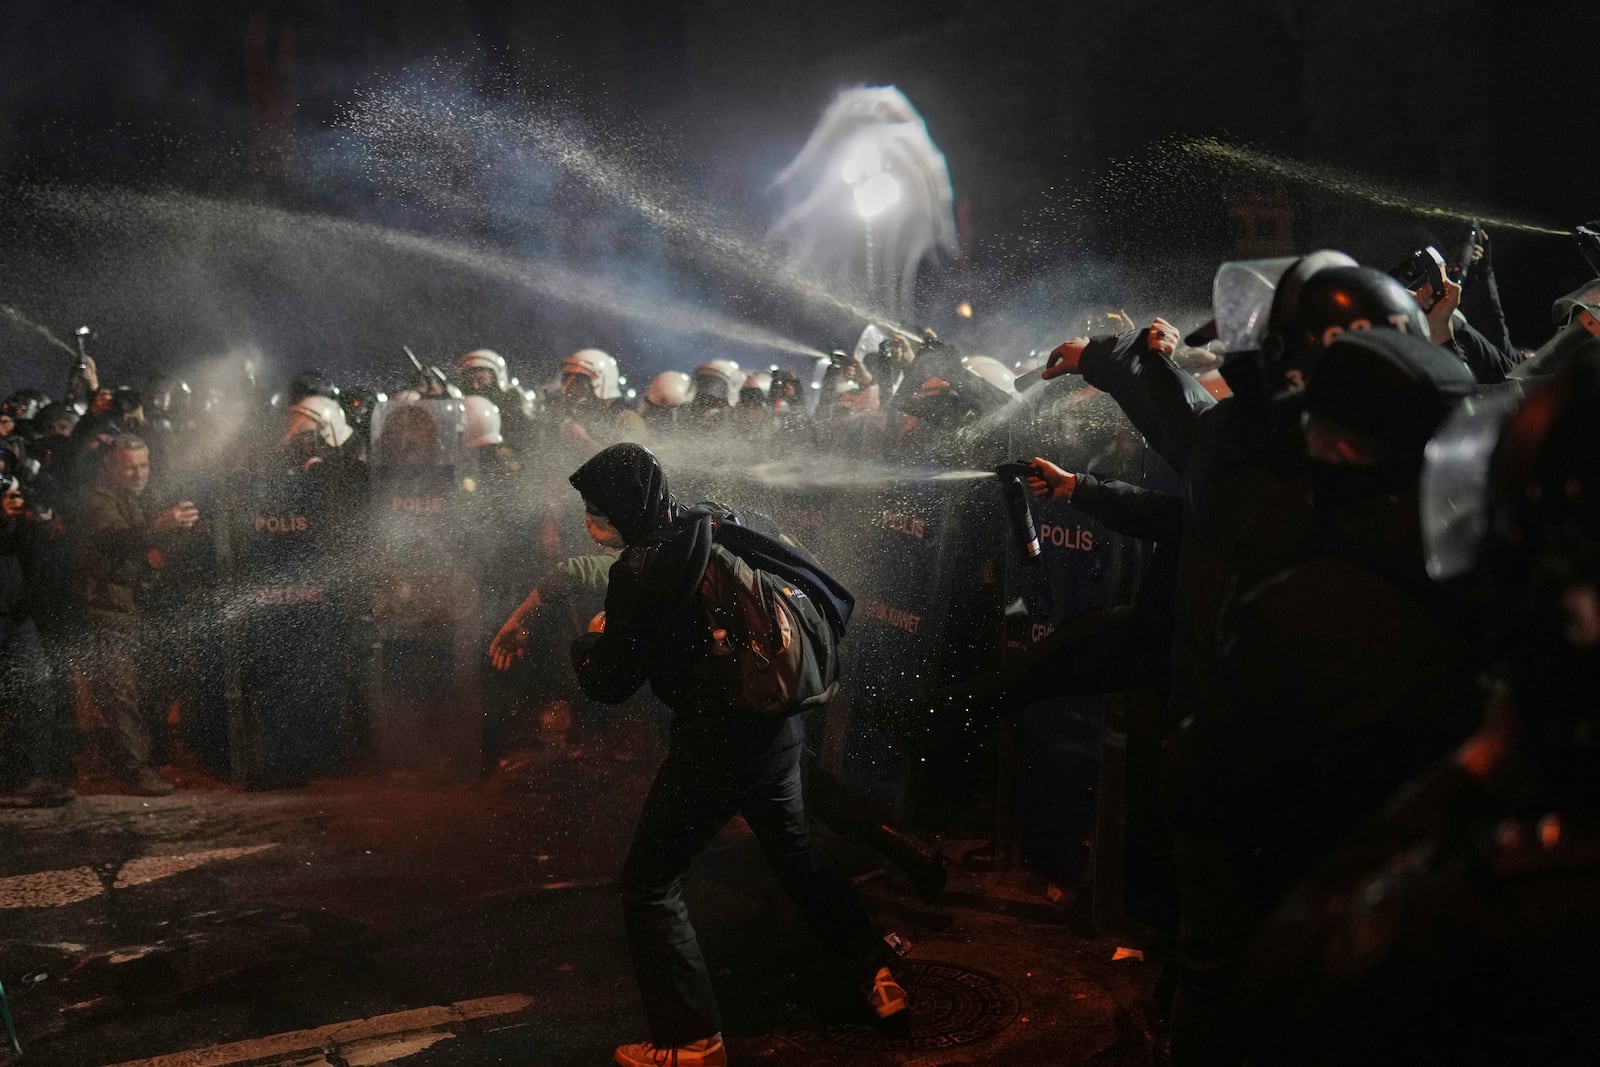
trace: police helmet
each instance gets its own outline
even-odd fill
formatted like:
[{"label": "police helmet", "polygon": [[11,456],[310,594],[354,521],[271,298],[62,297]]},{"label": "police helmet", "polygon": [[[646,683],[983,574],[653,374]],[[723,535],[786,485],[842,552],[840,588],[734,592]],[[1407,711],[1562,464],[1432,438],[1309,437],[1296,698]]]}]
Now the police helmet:
[{"label": "police helmet", "polygon": [[737,402],[739,389],[743,386],[744,377],[736,361],[725,359],[714,359],[698,365],[695,369],[693,375],[696,392],[701,395],[719,397],[731,404]]},{"label": "police helmet", "polygon": [[152,411],[165,413],[170,416],[181,416],[189,412],[192,399],[192,390],[188,383],[179,379],[161,377],[152,383],[147,395],[149,407]]},{"label": "police helmet", "polygon": [[1558,327],[1567,326],[1581,311],[1588,311],[1592,316],[1600,317],[1600,278],[1592,279],[1576,290],[1557,299],[1552,306],[1552,314],[1553,324]]},{"label": "police helmet", "polygon": [[501,415],[498,407],[489,399],[479,396],[468,396],[463,399],[466,414],[465,443],[468,448],[502,444],[503,440],[501,432]]},{"label": "police helmet", "polygon": [[1397,281],[1380,271],[1360,265],[1342,253],[1324,250],[1307,255],[1290,266],[1276,287],[1262,350],[1269,364],[1276,363],[1292,386],[1297,373],[1301,385],[1314,369],[1317,355],[1345,330],[1394,329],[1426,340],[1429,336],[1428,322],[1414,299]]},{"label": "police helmet", "polygon": [[1426,319],[1410,294],[1394,280],[1338,251],[1321,250],[1300,258],[1230,262],[1219,267],[1213,283],[1214,322],[1189,338],[1191,345],[1213,336],[1222,342],[1228,355],[1221,372],[1236,395],[1247,398],[1265,398],[1282,391],[1302,388],[1313,371],[1318,355],[1333,339],[1346,330],[1395,329],[1426,339],[1429,335]]},{"label": "police helmet", "polygon": [[562,362],[560,373],[564,379],[571,375],[579,375],[589,379],[598,400],[615,400],[621,398],[620,377],[617,361],[609,354],[597,348],[585,348],[573,353]]},{"label": "police helmet", "polygon": [[656,374],[645,391],[642,403],[646,409],[669,410],[679,407],[689,402],[694,394],[694,383],[690,375],[681,371],[669,370]]},{"label": "police helmet", "polygon": [[1016,393],[1015,381],[1016,375],[1006,368],[1000,361],[988,356],[978,355],[967,358],[964,364],[967,370],[1007,393],[1012,394]]},{"label": "police helmet", "polygon": [[117,415],[125,417],[141,410],[144,404],[144,399],[138,391],[128,386],[120,386],[112,392],[112,409]]},{"label": "police helmet", "polygon": [[19,424],[28,422],[34,418],[38,411],[40,406],[36,400],[17,391],[0,403],[0,413],[10,417],[14,422]]},{"label": "police helmet", "polygon": [[771,372],[760,372],[747,376],[744,380],[739,393],[740,403],[761,406],[767,401],[771,380]]},{"label": "police helmet", "polygon": [[325,398],[331,400],[337,400],[340,394],[339,388],[320,370],[308,369],[296,375],[290,382],[284,394],[284,403],[291,408],[302,398],[312,396]]},{"label": "police helmet", "polygon": [[304,396],[288,408],[288,424],[285,434],[286,441],[303,432],[314,431],[327,444],[334,447],[342,446],[348,441],[353,432],[347,422],[342,407],[332,399],[321,396]]},{"label": "police helmet", "polygon": [[354,430],[362,430],[370,425],[373,411],[377,404],[385,398],[384,394],[362,385],[355,385],[342,390],[339,400],[339,404],[345,415],[347,424]]},{"label": "police helmet", "polygon": [[503,392],[508,389],[510,381],[508,367],[505,359],[493,350],[487,349],[476,349],[463,354],[458,361],[458,370],[463,371],[476,368],[489,370],[493,373],[496,390]]},{"label": "police helmet", "polygon": [[65,403],[50,403],[41,408],[37,416],[37,425],[44,434],[50,434],[54,425],[59,422],[68,423],[68,436],[78,423],[80,416],[75,409]]}]

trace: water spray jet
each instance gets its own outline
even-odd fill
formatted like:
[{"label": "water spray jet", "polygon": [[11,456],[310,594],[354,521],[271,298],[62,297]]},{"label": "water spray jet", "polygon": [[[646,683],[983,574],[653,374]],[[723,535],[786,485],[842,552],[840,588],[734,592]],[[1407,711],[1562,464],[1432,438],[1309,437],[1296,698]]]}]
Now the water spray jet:
[{"label": "water spray jet", "polygon": [[1404,211],[1426,217],[1448,219],[1543,235],[1568,236],[1570,231],[1486,214],[1478,211],[1425,203],[1408,194],[1381,186],[1365,178],[1323,166],[1309,164],[1268,153],[1228,144],[1213,137],[1179,143],[1180,150],[1209,159],[1221,161],[1361,199],[1380,206]]},{"label": "water spray jet", "polygon": [[46,327],[34,321],[13,306],[0,302],[0,312],[20,326],[36,333],[48,343],[77,359],[80,354]]},{"label": "water spray jet", "polygon": [[[92,223],[173,227],[191,219],[196,229],[215,230],[231,224],[252,239],[264,234],[301,235],[308,231],[338,240],[371,244],[484,277],[608,316],[648,322],[676,335],[714,335],[739,344],[775,350],[806,358],[826,358],[821,350],[754,324],[742,322],[712,311],[662,304],[658,298],[549,264],[366,223],[178,192],[144,193],[127,191],[67,192],[31,186],[21,191],[18,199]],[[12,309],[4,308],[10,316],[37,329],[70,354],[74,350]]]},{"label": "water spray jet", "polygon": [[422,106],[413,99],[418,92],[459,98],[461,90],[447,86],[424,86],[400,92],[364,93],[341,119],[341,125],[351,133],[396,152],[413,151],[418,144],[461,152],[460,131],[469,130],[473,138],[486,138],[503,152],[507,146],[526,145],[592,191],[632,211],[658,232],[680,242],[683,250],[694,258],[757,279],[800,300],[864,322],[883,322],[886,315],[832,290],[819,279],[802,274],[792,262],[747,234],[743,234],[705,205],[656,176],[645,176],[612,155],[601,154],[570,126],[547,116],[507,114],[502,103],[473,101],[446,109]]}]

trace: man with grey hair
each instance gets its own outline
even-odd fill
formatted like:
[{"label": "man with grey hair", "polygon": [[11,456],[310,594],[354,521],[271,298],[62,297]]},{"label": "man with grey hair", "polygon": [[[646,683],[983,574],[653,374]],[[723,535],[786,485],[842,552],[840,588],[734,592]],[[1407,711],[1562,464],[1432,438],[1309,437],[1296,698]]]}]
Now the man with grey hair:
[{"label": "man with grey hair", "polygon": [[141,499],[150,479],[150,450],[136,434],[122,434],[109,441],[100,452],[100,478],[86,490],[79,505],[74,592],[84,623],[88,654],[81,669],[91,707],[86,718],[94,724],[94,742],[111,768],[122,777],[129,790],[138,795],[166,795],[174,789],[151,765],[152,737],[149,715],[140,698],[139,674],[144,658],[140,593],[161,576],[172,540],[187,534],[201,518],[193,503],[185,500],[151,516]]}]

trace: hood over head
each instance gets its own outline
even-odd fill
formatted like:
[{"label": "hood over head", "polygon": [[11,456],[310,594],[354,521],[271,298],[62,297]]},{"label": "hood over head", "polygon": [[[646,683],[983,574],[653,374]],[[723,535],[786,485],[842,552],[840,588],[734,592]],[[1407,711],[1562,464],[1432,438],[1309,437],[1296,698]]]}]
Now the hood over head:
[{"label": "hood over head", "polygon": [[570,476],[569,481],[591,507],[606,517],[631,546],[672,521],[677,507],[665,474],[654,452],[636,443],[618,443],[602,450],[582,465]]}]

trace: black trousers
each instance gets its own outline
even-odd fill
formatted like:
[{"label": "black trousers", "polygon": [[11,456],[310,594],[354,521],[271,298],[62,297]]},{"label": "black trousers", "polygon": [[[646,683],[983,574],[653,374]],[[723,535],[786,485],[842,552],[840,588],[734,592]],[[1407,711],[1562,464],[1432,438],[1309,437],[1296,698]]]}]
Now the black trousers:
[{"label": "black trousers", "polygon": [[1249,1059],[1249,1018],[1241,1009],[1241,994],[1250,942],[1258,930],[1263,917],[1251,907],[1242,851],[1231,844],[1179,832],[1174,835],[1173,849],[1180,902],[1178,985],[1171,1015],[1171,1063],[1177,1067],[1237,1067]]},{"label": "black trousers", "polygon": [[865,985],[890,954],[848,881],[811,838],[802,797],[799,733],[785,728],[762,745],[740,722],[718,732],[680,721],[675,723],[672,747],[649,792],[623,871],[622,889],[626,930],[653,1043],[665,1047],[680,1045],[721,1031],[720,1012],[684,898],[684,878],[692,860],[735,813],[744,814],[773,870],[829,956],[844,974]]}]

